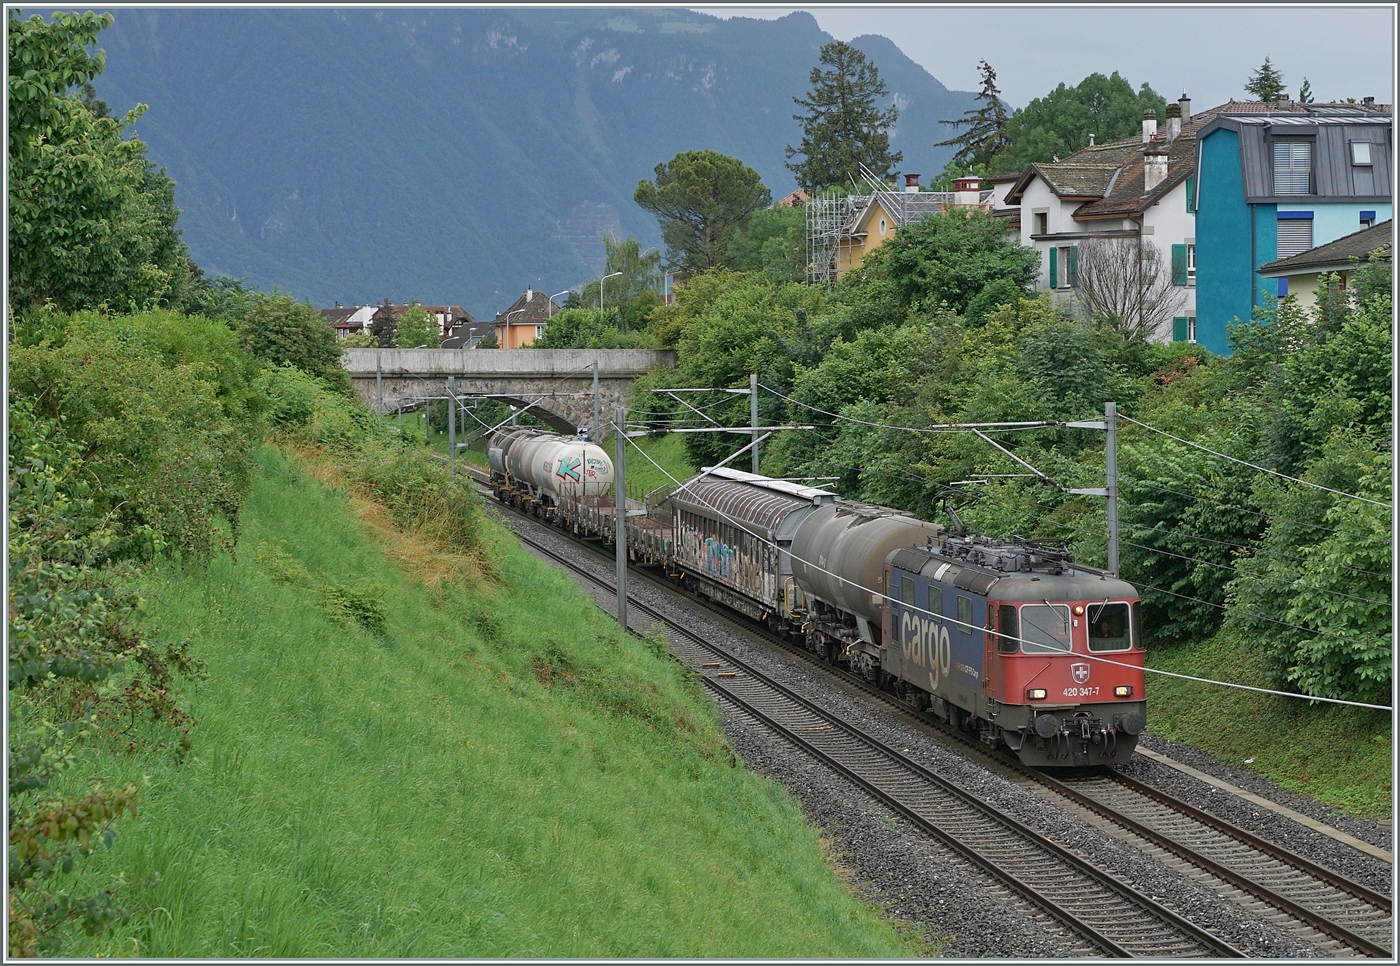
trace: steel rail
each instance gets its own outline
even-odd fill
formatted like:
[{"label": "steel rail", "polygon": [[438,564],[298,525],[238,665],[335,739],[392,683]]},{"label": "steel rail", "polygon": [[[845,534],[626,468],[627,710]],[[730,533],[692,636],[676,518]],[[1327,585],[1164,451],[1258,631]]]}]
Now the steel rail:
[{"label": "steel rail", "polygon": [[[799,708],[817,717],[929,785],[959,800],[985,820],[1079,871],[1116,895],[1173,928],[1209,952],[1228,957],[1243,957],[1240,951],[1046,837],[1014,821],[995,808],[820,707],[656,609],[634,599],[632,607],[743,672],[745,681],[755,682]],[[706,684],[783,738],[819,760],[904,817],[1091,942],[1115,956],[1134,956],[1133,952],[1074,913],[934,823],[871,780],[864,777],[798,733],[786,727],[716,678],[704,675]],[[544,555],[609,592],[616,593],[614,585],[517,530],[518,537]],[[512,514],[528,516],[510,507]]]}]

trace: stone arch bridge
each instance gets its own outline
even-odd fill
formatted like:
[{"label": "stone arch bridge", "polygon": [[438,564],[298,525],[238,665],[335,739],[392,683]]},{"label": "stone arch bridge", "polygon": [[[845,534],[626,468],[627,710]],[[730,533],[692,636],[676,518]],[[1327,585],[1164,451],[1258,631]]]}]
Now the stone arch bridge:
[{"label": "stone arch bridge", "polygon": [[497,399],[534,416],[555,430],[570,435],[592,423],[594,411],[593,364],[597,362],[599,410],[605,423],[610,420],[614,406],[627,404],[632,383],[654,369],[675,366],[675,353],[669,350],[571,349],[410,349],[350,348],[343,350],[341,361],[362,401],[384,413],[421,405],[425,397],[445,397],[448,377],[454,377],[457,396]]}]

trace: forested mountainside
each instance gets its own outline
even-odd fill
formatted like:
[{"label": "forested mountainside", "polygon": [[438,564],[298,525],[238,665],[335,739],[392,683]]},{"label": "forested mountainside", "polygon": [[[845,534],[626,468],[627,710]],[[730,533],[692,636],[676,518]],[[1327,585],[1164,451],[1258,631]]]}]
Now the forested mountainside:
[{"label": "forested mountainside", "polygon": [[[176,180],[185,240],[205,272],[245,277],[260,288],[276,283],[320,304],[388,299],[460,303],[478,316],[493,314],[529,285],[551,292],[579,283],[602,267],[604,230],[659,244],[656,222],[631,201],[637,182],[681,150],[711,148],[740,158],[759,171],[776,199],[794,188],[783,150],[801,138],[791,97],[805,94],[820,45],[832,39],[804,12],[770,22],[664,10],[544,10],[120,9],[100,40],[110,64],[95,86],[115,114],[143,101],[151,107],[137,127],[153,158]],[[904,151],[903,170],[930,176],[940,171],[952,152],[932,145],[948,135],[939,119],[957,117],[972,104],[972,93],[950,91],[884,37],[867,36],[853,42],[875,61],[901,111],[891,148]]]}]

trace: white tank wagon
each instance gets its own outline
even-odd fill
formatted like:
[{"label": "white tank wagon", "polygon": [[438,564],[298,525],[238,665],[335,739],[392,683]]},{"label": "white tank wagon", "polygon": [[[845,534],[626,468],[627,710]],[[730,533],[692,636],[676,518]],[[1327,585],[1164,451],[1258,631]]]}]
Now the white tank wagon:
[{"label": "white tank wagon", "polygon": [[490,441],[487,452],[492,484],[497,496],[507,502],[540,510],[552,507],[562,499],[602,496],[611,490],[614,479],[613,463],[602,448],[586,441],[533,429],[515,429],[497,433]]}]

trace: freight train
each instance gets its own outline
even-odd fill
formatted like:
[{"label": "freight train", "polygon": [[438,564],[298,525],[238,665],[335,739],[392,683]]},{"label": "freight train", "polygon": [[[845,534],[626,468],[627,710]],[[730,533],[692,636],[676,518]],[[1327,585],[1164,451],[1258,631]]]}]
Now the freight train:
[{"label": "freight train", "polygon": [[[686,588],[757,620],[781,634],[993,745],[1004,746],[1032,767],[1097,765],[1128,760],[1145,725],[1144,658],[1139,595],[1131,585],[1106,572],[1077,563],[1065,549],[1017,538],[995,539],[923,521],[905,512],[843,499],[828,491],[727,468],[707,469],[627,514],[627,547],[632,561],[657,568]],[[488,452],[492,488],[497,498],[578,534],[614,540],[615,498],[606,492],[613,477],[612,463],[598,446],[534,430],[514,430],[493,436]]]}]

